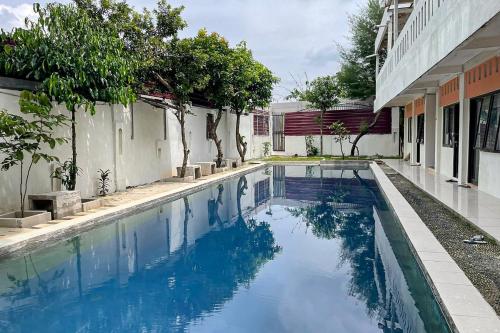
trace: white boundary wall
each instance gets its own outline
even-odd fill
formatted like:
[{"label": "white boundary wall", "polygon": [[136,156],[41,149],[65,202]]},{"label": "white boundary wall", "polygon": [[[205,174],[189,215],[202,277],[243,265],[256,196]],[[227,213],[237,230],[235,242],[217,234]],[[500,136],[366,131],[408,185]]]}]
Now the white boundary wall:
[{"label": "white boundary wall", "polygon": [[[364,156],[369,156],[380,155],[390,157],[398,155],[398,145],[399,138],[397,135],[387,134],[367,134],[358,141],[359,155]],[[306,151],[305,136],[285,136],[285,155],[294,155],[305,156],[307,152]],[[334,135],[324,135],[323,139],[324,155],[341,155],[340,144],[334,141]],[[344,141],[343,146],[344,155],[349,155],[352,145],[348,141]],[[314,135],[314,144],[319,150],[320,144],[320,135]],[[355,140],[356,135],[352,134],[351,137],[351,141]]]},{"label": "white boundary wall", "polygon": [[[175,175],[175,170],[182,162],[182,144],[180,138],[180,126],[171,110],[162,110],[138,101],[132,108],[119,105],[98,104],[95,116],[81,111],[77,113],[77,162],[82,171],[77,180],[77,189],[81,191],[82,197],[90,197],[97,194],[98,178],[97,169],[110,169],[112,174],[111,192],[157,181]],[[198,107],[193,107],[193,115],[188,115],[186,124],[188,144],[191,150],[189,163],[193,163],[212,160],[216,157],[217,151],[214,143],[206,138],[206,119],[208,113],[216,114],[216,110]],[[15,167],[8,171],[0,171],[0,211],[15,209],[18,205],[19,169]],[[49,192],[57,189],[50,177],[55,165],[41,161],[33,168],[28,188],[28,194]],[[263,142],[271,141],[270,136],[253,136],[253,114],[241,117],[241,133],[249,144],[246,159],[262,158]],[[225,157],[232,158],[239,156],[235,144],[235,115],[226,113],[218,127],[218,135],[223,141]],[[19,115],[18,97],[20,92],[8,90],[0,90],[0,108]],[[69,143],[58,147],[53,152],[62,162],[71,158],[71,148]],[[70,127],[57,129],[55,136],[70,137]],[[62,106],[56,106],[54,110],[69,115],[68,111]]]}]

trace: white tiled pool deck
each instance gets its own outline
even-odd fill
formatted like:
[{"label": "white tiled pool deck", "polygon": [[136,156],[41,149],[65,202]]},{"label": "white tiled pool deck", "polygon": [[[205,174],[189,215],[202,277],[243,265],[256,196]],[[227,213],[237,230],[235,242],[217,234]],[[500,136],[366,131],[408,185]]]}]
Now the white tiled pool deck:
[{"label": "white tiled pool deck", "polygon": [[451,183],[446,181],[450,178],[435,173],[434,170],[428,169],[418,166],[410,166],[409,162],[394,159],[392,160],[382,160],[389,166],[423,190],[468,220],[486,233],[500,244],[500,199],[481,191],[474,187],[470,188],[459,187],[457,183]]},{"label": "white tiled pool deck", "polygon": [[500,320],[493,309],[486,301],[460,268],[423,222],[414,210],[378,165],[374,163],[371,167],[379,186],[398,219],[423,269],[436,296],[440,301],[454,332],[463,333],[500,333]]}]

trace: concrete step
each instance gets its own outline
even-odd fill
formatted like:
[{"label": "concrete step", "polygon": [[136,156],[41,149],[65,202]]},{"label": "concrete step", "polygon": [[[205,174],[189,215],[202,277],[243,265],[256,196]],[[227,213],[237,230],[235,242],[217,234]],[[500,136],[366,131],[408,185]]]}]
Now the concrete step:
[{"label": "concrete step", "polygon": [[50,224],[37,224],[39,225],[35,225],[30,228],[34,229],[41,229],[52,225]]},{"label": "concrete step", "polygon": [[56,220],[52,220],[47,223],[50,224],[57,224],[62,222],[66,222],[64,221],[66,220],[60,219]]}]

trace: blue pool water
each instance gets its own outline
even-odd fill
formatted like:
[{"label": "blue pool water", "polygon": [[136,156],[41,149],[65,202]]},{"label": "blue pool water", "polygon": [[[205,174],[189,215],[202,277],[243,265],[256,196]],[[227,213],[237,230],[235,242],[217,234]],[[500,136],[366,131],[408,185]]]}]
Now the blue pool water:
[{"label": "blue pool water", "polygon": [[0,261],[0,332],[328,332],[369,333],[373,332],[438,333],[449,330],[396,222],[387,207],[369,170],[333,170],[309,166],[274,166],[229,180],[183,198],[117,221],[30,254]]}]

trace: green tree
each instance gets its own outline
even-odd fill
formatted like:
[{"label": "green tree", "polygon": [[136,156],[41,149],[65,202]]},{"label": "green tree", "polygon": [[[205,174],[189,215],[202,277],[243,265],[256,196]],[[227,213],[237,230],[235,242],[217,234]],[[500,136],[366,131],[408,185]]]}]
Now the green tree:
[{"label": "green tree", "polygon": [[231,49],[226,39],[216,33],[208,34],[205,30],[201,30],[198,36],[201,42],[204,43],[204,48],[208,55],[208,59],[206,67],[209,77],[208,83],[205,89],[204,95],[217,111],[216,117],[209,126],[209,138],[215,143],[217,150],[217,167],[221,166],[223,155],[222,140],[218,138],[217,130],[223,115],[224,109],[230,104],[230,71]]},{"label": "green tree", "polygon": [[236,146],[242,162],[245,161],[245,157],[247,149],[247,143],[244,138],[240,133],[240,126],[241,116],[257,108],[264,108],[268,106],[272,99],[273,86],[279,81],[268,68],[254,59],[252,53],[247,47],[246,42],[241,42],[235,47],[231,53],[230,68],[230,95],[228,107],[236,114]]},{"label": "green tree", "polygon": [[[341,93],[343,97],[353,99],[373,99],[375,94],[376,82],[375,78],[376,68],[376,58],[370,57],[373,53],[377,33],[375,29],[376,25],[380,24],[384,10],[381,6],[379,0],[368,0],[365,6],[361,7],[359,13],[349,16],[351,48],[340,48],[340,52],[341,64],[340,71],[336,74]],[[365,135],[375,126],[381,113],[379,111],[372,120],[364,122],[365,124],[360,126],[359,133],[353,142],[350,155],[354,157],[358,141]],[[383,53],[379,55],[382,64],[385,56]]]},{"label": "green tree", "polygon": [[307,102],[309,106],[320,110],[320,117],[319,121],[320,131],[320,155],[323,155],[323,146],[324,116],[325,112],[339,103],[339,90],[336,77],[332,76],[325,76],[323,77],[319,77],[310,82],[306,82],[306,86],[305,89],[295,88],[288,97],[288,100],[292,98]]},{"label": "green tree", "polygon": [[[54,137],[53,133],[55,129],[60,126],[66,124],[67,118],[63,115],[51,113],[52,105],[48,96],[43,93],[34,93],[23,91],[19,101],[22,116],[11,114],[4,110],[0,110],[0,149],[3,159],[0,163],[2,170],[6,171],[15,166],[19,166],[20,172],[19,189],[21,217],[24,217],[25,205],[28,183],[33,165],[44,159],[47,162],[58,161],[57,157],[48,153],[41,152],[48,146],[53,149],[58,145],[66,142],[66,138]],[[27,163],[27,171],[25,168]]]},{"label": "green tree", "polygon": [[360,8],[359,12],[349,16],[350,34],[349,38],[351,47],[347,48],[340,47],[341,66],[340,71],[336,74],[340,91],[343,97],[355,99],[366,99],[375,96],[375,83],[376,61],[374,57],[366,58],[374,53],[374,47],[377,33],[375,29],[376,25],[380,24],[384,10],[381,6],[378,0],[368,0],[366,4]]},{"label": "green tree", "polygon": [[9,33],[2,33],[1,37],[4,47],[0,54],[0,73],[7,76],[27,79],[41,82],[40,89],[58,103],[64,104],[71,114],[71,139],[73,168],[71,168],[69,189],[74,190],[76,186],[77,170],[76,127],[76,113],[79,108],[94,114],[96,102],[100,101],[112,104],[127,104],[134,101],[135,97],[132,87],[134,80],[134,63],[127,54],[124,43],[117,30],[103,25],[86,11],[73,4],[51,3],[43,7],[36,3],[33,8],[38,18],[27,22],[26,28],[18,28]]},{"label": "green tree", "polygon": [[343,149],[343,142],[349,139],[349,130],[345,127],[343,122],[339,121],[334,121],[329,127],[334,138],[333,137],[334,142],[339,143],[342,157],[344,160],[345,156]]}]

